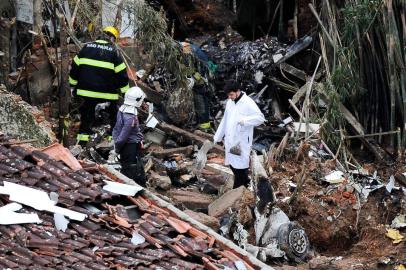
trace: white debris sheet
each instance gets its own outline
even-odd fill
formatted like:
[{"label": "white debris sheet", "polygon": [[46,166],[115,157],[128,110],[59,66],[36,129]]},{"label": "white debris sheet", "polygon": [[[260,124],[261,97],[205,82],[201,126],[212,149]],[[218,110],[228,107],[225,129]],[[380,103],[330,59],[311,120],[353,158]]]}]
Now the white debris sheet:
[{"label": "white debris sheet", "polygon": [[28,187],[13,183],[4,181],[4,186],[0,186],[0,194],[10,195],[9,200],[20,203],[41,211],[46,211],[63,215],[71,219],[79,221],[83,221],[88,215],[74,211],[61,207],[55,205],[56,202],[51,200],[46,192]]},{"label": "white debris sheet", "polygon": [[19,213],[15,212],[18,211],[22,209],[22,205],[17,203],[11,203],[1,207],[0,208],[0,224],[3,225],[21,224],[28,223],[39,223],[43,222],[41,220],[36,213]]},{"label": "white debris sheet", "polygon": [[131,185],[120,183],[105,180],[103,181],[107,184],[103,187],[104,190],[117,194],[128,196],[135,196],[139,191],[143,190],[143,188],[139,186]]}]

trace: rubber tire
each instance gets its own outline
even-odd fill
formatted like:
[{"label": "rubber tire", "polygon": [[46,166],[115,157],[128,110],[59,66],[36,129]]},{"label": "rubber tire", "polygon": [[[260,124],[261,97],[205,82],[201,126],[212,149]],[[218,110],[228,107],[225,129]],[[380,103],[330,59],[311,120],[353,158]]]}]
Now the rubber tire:
[{"label": "rubber tire", "polygon": [[[301,226],[296,222],[288,222],[290,223],[285,223],[281,225],[278,229],[277,236],[279,247],[281,250],[285,252],[287,257],[292,261],[296,263],[301,263],[305,261],[308,256],[310,244],[307,236],[302,226]],[[304,238],[306,243],[306,247],[304,251],[305,252],[299,253],[295,250],[289,245],[289,234],[294,230],[303,230],[304,234]]]}]

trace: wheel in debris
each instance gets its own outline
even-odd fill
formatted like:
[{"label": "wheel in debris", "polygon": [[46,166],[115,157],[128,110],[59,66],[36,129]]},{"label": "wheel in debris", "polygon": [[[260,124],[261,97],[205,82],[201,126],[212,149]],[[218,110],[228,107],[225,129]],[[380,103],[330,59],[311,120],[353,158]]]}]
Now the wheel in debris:
[{"label": "wheel in debris", "polygon": [[303,228],[296,222],[288,222],[290,223],[285,223],[281,225],[278,229],[278,241],[280,249],[284,251],[289,259],[298,263],[302,262],[307,258],[309,250],[309,241],[307,236]]}]

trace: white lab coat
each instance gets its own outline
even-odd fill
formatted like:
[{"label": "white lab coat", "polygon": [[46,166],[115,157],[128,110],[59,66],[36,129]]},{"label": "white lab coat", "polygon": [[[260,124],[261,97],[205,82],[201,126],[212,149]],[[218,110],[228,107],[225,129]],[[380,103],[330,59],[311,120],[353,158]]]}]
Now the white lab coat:
[{"label": "white lab coat", "polygon": [[[253,138],[253,133],[254,127],[262,124],[265,120],[264,116],[254,101],[243,92],[244,94],[237,103],[236,103],[230,99],[227,102],[224,115],[214,137],[214,144],[224,139],[225,153],[225,165],[230,165],[234,168],[239,169],[245,169],[249,167],[249,160]],[[240,141],[241,151],[241,155],[239,156],[230,153],[230,149],[238,143]],[[238,124],[240,120],[244,121],[243,125]]]}]

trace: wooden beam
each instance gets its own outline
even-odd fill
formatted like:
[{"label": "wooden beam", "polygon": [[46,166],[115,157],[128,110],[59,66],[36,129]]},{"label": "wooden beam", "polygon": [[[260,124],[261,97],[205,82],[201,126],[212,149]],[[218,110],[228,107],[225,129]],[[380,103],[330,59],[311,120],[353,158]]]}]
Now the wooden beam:
[{"label": "wooden beam", "polygon": [[155,90],[151,88],[146,84],[142,82],[138,81],[135,81],[136,85],[140,87],[145,93],[147,97],[147,99],[156,104],[161,104],[162,102],[165,98],[164,94]]},{"label": "wooden beam", "polygon": [[[200,147],[202,144],[203,146],[204,141],[207,140],[206,138],[199,136],[190,132],[177,127],[163,122],[158,125],[158,128],[169,134],[169,135],[178,137],[180,136],[184,138],[187,142],[192,144],[196,144]],[[219,146],[220,145],[216,145],[208,152],[212,152],[223,155],[224,151],[223,147]]]},{"label": "wooden beam", "polygon": [[301,87],[295,94],[292,98],[292,103],[296,105],[303,96],[305,95],[308,88],[310,84],[309,80],[308,82]]},{"label": "wooden beam", "polygon": [[201,137],[211,140],[213,140],[213,135],[202,131],[200,130],[195,130],[194,133],[195,134]]},{"label": "wooden beam", "polygon": [[184,147],[175,148],[165,149],[158,151],[151,152],[153,153],[151,154],[157,158],[162,158],[160,159],[167,157],[178,154],[191,155],[193,152],[194,148],[191,144],[190,146]]},{"label": "wooden beam", "polygon": [[303,71],[295,67],[284,62],[279,65],[280,69],[303,81],[306,81],[307,79],[307,74]]}]

